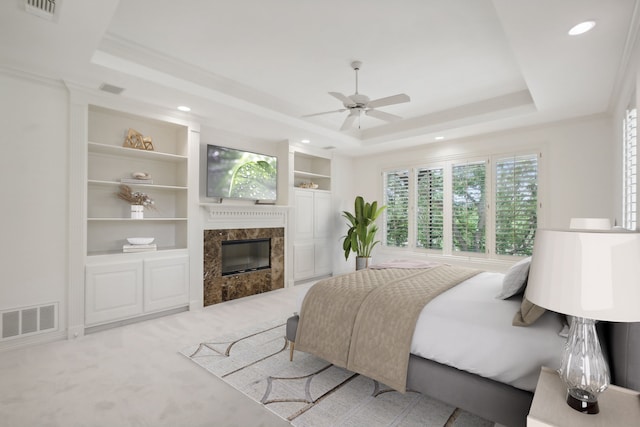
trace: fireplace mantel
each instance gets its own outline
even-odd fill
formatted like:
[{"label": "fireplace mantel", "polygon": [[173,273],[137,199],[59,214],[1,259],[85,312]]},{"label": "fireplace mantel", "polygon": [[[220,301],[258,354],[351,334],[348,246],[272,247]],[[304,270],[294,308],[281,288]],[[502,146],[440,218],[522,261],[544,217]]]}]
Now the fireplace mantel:
[{"label": "fireplace mantel", "polygon": [[201,209],[203,216],[203,223],[204,229],[251,228],[277,228],[282,227],[286,228],[289,208],[285,206],[247,205],[246,206],[240,205],[229,206],[211,203],[200,203]]}]

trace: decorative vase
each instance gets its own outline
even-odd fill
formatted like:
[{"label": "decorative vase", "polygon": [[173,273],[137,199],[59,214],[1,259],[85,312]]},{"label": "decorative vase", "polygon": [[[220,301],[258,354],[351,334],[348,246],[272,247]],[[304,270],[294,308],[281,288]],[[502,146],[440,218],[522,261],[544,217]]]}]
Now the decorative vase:
[{"label": "decorative vase", "polygon": [[371,257],[358,257],[360,256],[356,257],[356,270],[360,270],[368,268]]},{"label": "decorative vase", "polygon": [[131,205],[131,218],[134,219],[143,219],[144,217],[144,206],[142,205]]}]

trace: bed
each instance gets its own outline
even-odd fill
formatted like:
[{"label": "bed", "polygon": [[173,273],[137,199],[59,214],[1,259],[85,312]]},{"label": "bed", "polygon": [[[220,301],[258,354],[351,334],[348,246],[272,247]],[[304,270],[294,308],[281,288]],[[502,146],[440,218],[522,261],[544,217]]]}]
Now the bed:
[{"label": "bed", "polygon": [[[413,335],[406,374],[406,389],[420,392],[505,426],[525,426],[541,365],[557,370],[565,340],[565,318],[557,313],[540,311],[528,326],[513,326],[514,316],[522,310],[522,293],[526,282],[527,262],[523,261],[505,273],[481,272],[466,279],[432,299],[420,312]],[[598,326],[604,352],[608,354],[613,383],[625,387],[640,390],[640,324],[619,324],[602,322]],[[287,320],[287,338],[290,342],[292,358],[300,319],[297,314]],[[299,298],[300,314],[304,317],[303,302],[308,292],[302,292]],[[511,289],[505,293],[508,284]]]}]

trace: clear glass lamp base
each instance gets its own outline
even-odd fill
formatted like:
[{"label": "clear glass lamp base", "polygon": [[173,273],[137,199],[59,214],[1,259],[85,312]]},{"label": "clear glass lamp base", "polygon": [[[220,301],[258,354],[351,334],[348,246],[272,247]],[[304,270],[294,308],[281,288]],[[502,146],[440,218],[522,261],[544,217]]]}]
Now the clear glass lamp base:
[{"label": "clear glass lamp base", "polygon": [[574,317],[572,322],[567,340],[559,374],[567,389],[567,402],[573,409],[586,414],[595,414],[599,413],[597,398],[608,387],[610,379],[607,365],[601,350],[595,326],[595,321],[590,319]]}]

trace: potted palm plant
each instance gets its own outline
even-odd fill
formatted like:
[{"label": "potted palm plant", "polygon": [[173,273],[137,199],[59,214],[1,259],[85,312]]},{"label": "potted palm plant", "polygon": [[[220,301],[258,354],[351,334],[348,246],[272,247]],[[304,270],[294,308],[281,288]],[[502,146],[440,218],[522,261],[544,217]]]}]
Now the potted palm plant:
[{"label": "potted palm plant", "polygon": [[348,259],[351,252],[356,253],[356,270],[367,268],[371,255],[371,251],[379,241],[375,241],[375,236],[378,230],[375,220],[382,212],[386,206],[378,207],[377,201],[370,203],[364,201],[363,197],[357,195],[354,205],[354,214],[343,210],[343,215],[348,221],[349,230],[343,241],[343,249],[345,252],[345,259]]}]

